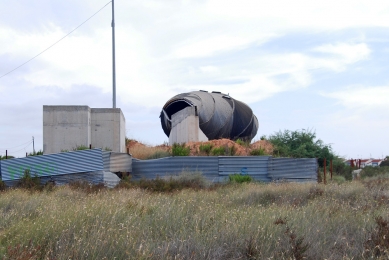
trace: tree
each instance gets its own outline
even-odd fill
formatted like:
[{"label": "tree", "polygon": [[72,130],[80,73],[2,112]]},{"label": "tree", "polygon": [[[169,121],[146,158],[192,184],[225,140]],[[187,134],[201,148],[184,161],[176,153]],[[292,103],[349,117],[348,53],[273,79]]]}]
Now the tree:
[{"label": "tree", "polygon": [[386,156],[385,160],[381,162],[380,167],[389,166],[389,156]]},{"label": "tree", "polygon": [[277,132],[266,139],[274,145],[274,155],[282,157],[305,158],[319,158],[319,166],[322,167],[324,157],[329,165],[329,161],[335,158],[330,145],[324,144],[322,140],[316,138],[316,133],[309,130],[303,130],[297,130],[293,131],[287,130]]}]

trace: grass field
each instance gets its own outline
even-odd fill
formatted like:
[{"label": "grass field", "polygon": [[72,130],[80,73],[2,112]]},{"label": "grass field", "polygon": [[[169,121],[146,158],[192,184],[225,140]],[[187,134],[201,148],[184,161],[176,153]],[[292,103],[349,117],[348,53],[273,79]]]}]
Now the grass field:
[{"label": "grass field", "polygon": [[0,254],[3,259],[220,259],[357,259],[378,258],[387,259],[389,255],[389,179],[371,179],[340,184],[332,183],[326,185],[286,183],[270,184],[246,183],[196,189],[185,189],[175,192],[157,193],[138,188],[122,189],[85,189],[66,186],[37,192],[20,189],[7,190],[0,193]]}]

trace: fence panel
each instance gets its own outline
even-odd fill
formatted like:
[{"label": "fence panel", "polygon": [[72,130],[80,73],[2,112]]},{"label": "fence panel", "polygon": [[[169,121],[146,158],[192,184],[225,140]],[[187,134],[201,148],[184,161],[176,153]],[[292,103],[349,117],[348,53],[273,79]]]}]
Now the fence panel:
[{"label": "fence panel", "polygon": [[234,156],[220,156],[219,159],[219,176],[227,176],[231,174],[235,174],[250,175],[254,180],[266,182],[270,182],[272,180],[268,176],[268,163],[270,156],[246,156],[242,157]]},{"label": "fence panel", "polygon": [[120,153],[108,151],[104,151],[102,154],[104,167],[104,171],[109,172],[131,172],[132,170],[132,156],[126,153]]},{"label": "fence panel", "polygon": [[3,181],[11,181],[20,179],[24,174],[25,169],[29,169],[31,176],[43,177],[79,173],[103,171],[102,149],[92,149],[90,150],[86,150],[62,153],[44,155],[4,160],[1,161],[1,176]]},{"label": "fence panel", "polygon": [[132,164],[132,179],[137,180],[144,178],[145,179],[154,179],[160,177],[179,174],[183,171],[189,171],[194,172],[198,171],[202,173],[204,177],[212,181],[219,181],[218,166],[218,158],[209,156],[200,156],[198,157],[169,157],[157,159],[149,160],[143,160],[133,159]]},{"label": "fence panel", "polygon": [[318,166],[317,162],[315,158],[270,158],[268,166],[269,177],[273,180],[283,180],[300,182],[307,181],[317,181],[317,172]]}]

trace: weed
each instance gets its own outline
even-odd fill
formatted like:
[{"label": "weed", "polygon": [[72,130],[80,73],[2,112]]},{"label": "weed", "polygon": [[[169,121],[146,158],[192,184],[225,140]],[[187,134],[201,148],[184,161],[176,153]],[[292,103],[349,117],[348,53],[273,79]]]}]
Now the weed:
[{"label": "weed", "polygon": [[346,182],[346,180],[344,176],[336,175],[334,175],[332,179],[332,182],[339,184],[341,184],[345,182]]},{"label": "weed", "polygon": [[36,153],[36,151],[28,154],[28,156],[36,156],[43,155],[43,151],[41,150],[37,151]]},{"label": "weed", "polygon": [[190,152],[190,148],[188,147],[186,147],[185,143],[180,144],[176,143],[174,143],[172,147],[172,155],[175,156],[189,156]]},{"label": "weed", "polygon": [[266,155],[266,153],[264,149],[260,147],[259,148],[251,150],[250,153],[251,156],[261,156]]},{"label": "weed", "polygon": [[134,187],[134,185],[131,181],[131,176],[125,175],[124,174],[121,178],[121,179],[118,185],[115,186],[115,189],[129,189]]},{"label": "weed", "polygon": [[171,156],[172,155],[168,152],[163,150],[158,150],[156,151],[152,154],[147,157],[146,159],[155,159],[167,157]]},{"label": "weed", "polygon": [[19,244],[15,246],[8,246],[7,249],[7,258],[11,259],[24,260],[31,260],[44,259],[43,254],[41,246],[34,246],[30,239],[29,245],[27,246],[22,246]]},{"label": "weed", "polygon": [[319,197],[323,196],[324,192],[324,190],[323,189],[316,186],[315,187],[311,187],[309,191],[308,198],[313,199],[317,197]]},{"label": "weed", "polygon": [[229,176],[229,180],[230,182],[241,183],[246,182],[250,182],[252,181],[252,177],[248,175],[234,174],[230,175]]},{"label": "weed", "polygon": [[228,147],[227,145],[223,147],[216,147],[212,148],[211,153],[214,156],[234,156],[237,150],[235,146]]},{"label": "weed", "polygon": [[18,181],[17,186],[18,187],[19,187],[30,190],[42,190],[43,188],[43,187],[40,182],[40,180],[36,175],[33,177],[31,176],[30,171],[29,169],[25,169],[23,177]]},{"label": "weed", "polygon": [[306,252],[309,248],[309,244],[304,242],[304,238],[302,237],[298,237],[292,229],[288,226],[288,222],[286,218],[279,218],[273,223],[276,225],[285,225],[285,229],[284,233],[286,237],[283,239],[287,239],[289,243],[289,247],[282,249],[286,251],[285,254],[293,259],[300,260],[306,259]]},{"label": "weed", "polygon": [[247,148],[250,146],[250,142],[246,140],[243,140],[239,138],[240,139],[238,139],[235,141],[237,144]]},{"label": "weed", "polygon": [[6,186],[5,182],[1,180],[0,181],[0,191],[2,191],[6,190],[7,187]]},{"label": "weed", "polygon": [[364,245],[365,247],[365,254],[376,257],[386,256],[387,258],[389,255],[389,221],[386,220],[380,216],[375,218],[376,226],[371,232],[370,238],[366,241]]},{"label": "weed", "polygon": [[131,146],[130,151],[131,153],[134,158],[145,160],[146,159],[155,159],[157,158],[155,157],[167,155],[165,156],[171,156],[171,154],[169,152],[162,148],[158,147],[151,147],[143,145],[136,145],[132,147]]},{"label": "weed", "polygon": [[71,189],[75,190],[82,191],[88,194],[92,193],[96,193],[102,190],[106,190],[106,188],[103,183],[96,184],[92,184],[88,182],[84,181],[73,181],[68,184]]},{"label": "weed", "polygon": [[370,177],[377,177],[385,175],[387,173],[389,173],[389,167],[377,167],[367,166],[365,167],[364,167],[360,175],[362,179]]},{"label": "weed", "polygon": [[207,144],[201,144],[199,148],[200,152],[204,153],[208,156],[209,156],[213,147],[213,145],[209,143]]},{"label": "weed", "polygon": [[259,259],[260,251],[260,245],[257,240],[254,236],[250,236],[248,240],[247,238],[245,241],[245,256],[249,259]]},{"label": "weed", "polygon": [[90,148],[88,146],[82,145],[77,145],[77,146],[72,148],[73,151],[83,150],[87,150]]},{"label": "weed", "polygon": [[16,157],[9,155],[7,155],[7,159],[5,155],[3,156],[0,155],[0,160],[11,159]]},{"label": "weed", "polygon": [[226,150],[222,147],[216,147],[211,150],[211,154],[214,156],[219,156],[224,155],[225,151]]},{"label": "weed", "polygon": [[190,189],[197,190],[205,188],[209,186],[207,182],[204,178],[201,173],[184,172],[176,176],[171,176],[168,178],[157,178],[153,180],[148,180],[144,179],[133,183],[133,186],[153,192],[172,192],[190,188]]}]

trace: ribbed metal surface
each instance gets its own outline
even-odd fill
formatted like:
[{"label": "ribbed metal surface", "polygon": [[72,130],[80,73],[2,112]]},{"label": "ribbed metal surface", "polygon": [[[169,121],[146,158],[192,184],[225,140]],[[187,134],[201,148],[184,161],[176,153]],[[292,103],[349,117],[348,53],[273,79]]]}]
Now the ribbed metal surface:
[{"label": "ribbed metal surface", "polygon": [[272,180],[279,180],[283,179],[292,181],[294,178],[296,181],[309,180],[317,180],[317,166],[318,168],[317,162],[315,158],[270,158],[268,168],[268,176],[272,178]]},{"label": "ribbed metal surface", "polygon": [[246,140],[250,140],[256,135],[258,127],[258,119],[253,113],[252,109],[246,104],[231,97],[229,95],[218,92],[214,92],[210,93],[201,91],[192,91],[194,92],[183,93],[175,96],[166,102],[162,109],[160,116],[162,129],[168,137],[169,136],[172,128],[171,121],[172,115],[184,109],[189,106],[196,107],[199,118],[199,127],[207,137],[210,140],[224,138],[228,138],[234,140],[241,138]]},{"label": "ribbed metal surface", "polygon": [[109,172],[131,172],[132,170],[132,156],[126,153],[122,153],[110,152],[104,151],[102,157],[103,157],[104,171]]},{"label": "ribbed metal surface", "polygon": [[102,155],[103,163],[104,171],[109,172],[110,170],[110,153],[112,152],[106,151],[102,151]]},{"label": "ribbed metal surface", "polygon": [[119,153],[111,152],[110,157],[110,172],[131,172],[132,170],[132,156],[128,154],[124,153]]},{"label": "ribbed metal surface", "polygon": [[175,175],[180,173],[184,171],[189,171],[193,172],[197,171],[202,172],[203,176],[209,180],[213,181],[219,177],[218,170],[218,157],[166,157],[168,158],[163,158],[151,160],[141,160],[133,159],[132,164],[132,179],[137,180],[144,178],[145,179],[154,179],[160,177],[171,175]]},{"label": "ribbed metal surface", "polygon": [[[95,171],[97,172],[92,172],[78,173],[61,175],[45,176],[39,178],[41,183],[41,184],[45,184],[50,181],[54,181],[55,185],[63,185],[67,184],[71,182],[80,181],[84,181],[92,184],[96,184],[103,183],[104,181],[103,171]],[[16,186],[19,180],[7,180],[9,181],[5,181],[6,186],[8,187],[12,187]]]},{"label": "ribbed metal surface", "polygon": [[236,174],[249,175],[255,180],[259,181],[268,182],[272,180],[268,176],[268,166],[269,156],[247,156],[243,157],[232,156],[228,157],[219,157],[219,176],[227,176],[232,174]]},{"label": "ribbed metal surface", "polygon": [[86,150],[62,153],[37,156],[33,156],[22,158],[10,159],[1,161],[1,175],[3,181],[10,181],[20,179],[23,175],[25,170],[29,169],[32,176],[38,175],[38,177],[63,175],[78,173],[85,173],[90,172],[103,171],[102,149],[92,149],[90,150]]}]

